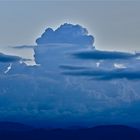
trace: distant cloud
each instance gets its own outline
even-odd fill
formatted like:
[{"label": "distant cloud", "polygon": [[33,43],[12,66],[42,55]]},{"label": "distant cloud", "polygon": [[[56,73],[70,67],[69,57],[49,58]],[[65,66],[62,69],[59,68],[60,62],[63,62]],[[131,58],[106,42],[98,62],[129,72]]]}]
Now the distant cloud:
[{"label": "distant cloud", "polygon": [[11,48],[20,49],[32,49],[37,46],[25,45],[21,45],[23,46],[14,46]]},{"label": "distant cloud", "polygon": [[89,70],[70,71],[64,72],[62,73],[65,75],[77,76],[80,77],[78,76],[84,77],[88,77],[92,79],[93,78],[95,80],[109,80],[122,79],[124,78],[128,80],[140,80],[140,71],[136,70],[126,69],[120,69],[108,70],[96,69],[92,69],[94,70],[89,69]]},{"label": "distant cloud", "polygon": [[3,72],[6,74],[11,70],[12,66],[12,64],[10,63],[6,70]]},{"label": "distant cloud", "polygon": [[72,66],[68,65],[60,65],[59,67],[62,69],[71,70],[75,70],[88,69],[85,67],[80,66],[76,66],[70,65]]},{"label": "distant cloud", "polygon": [[127,68],[124,64],[116,63],[114,63],[114,68],[120,69],[124,69]]},{"label": "distant cloud", "polygon": [[0,53],[0,62],[6,63],[9,62],[16,62],[22,60],[22,58],[18,56],[7,55],[2,53]]},{"label": "distant cloud", "polygon": [[114,59],[128,59],[132,58],[137,57],[137,54],[133,54],[124,52],[120,52],[106,51],[95,50],[93,51],[85,51],[73,53],[72,55],[80,59],[92,59],[99,60]]},{"label": "distant cloud", "polygon": [[36,42],[38,45],[42,45],[52,43],[62,43],[73,44],[88,45],[92,46],[94,42],[94,37],[92,35],[88,35],[88,33],[87,29],[82,27],[83,26],[70,24],[65,23],[55,30],[51,29],[52,28],[47,28],[43,34],[42,33],[41,37],[36,40]]}]

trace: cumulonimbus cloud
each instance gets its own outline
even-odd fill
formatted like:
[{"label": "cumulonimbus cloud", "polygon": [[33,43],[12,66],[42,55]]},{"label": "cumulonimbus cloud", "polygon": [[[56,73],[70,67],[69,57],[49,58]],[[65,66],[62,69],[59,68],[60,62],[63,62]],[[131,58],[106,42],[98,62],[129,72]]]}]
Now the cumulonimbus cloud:
[{"label": "cumulonimbus cloud", "polygon": [[92,35],[88,35],[88,33],[87,29],[82,27],[83,26],[70,24],[65,23],[55,30],[54,30],[51,28],[47,28],[43,34],[36,40],[36,43],[39,45],[53,43],[57,43],[59,44],[63,43],[72,44],[87,45],[91,45],[92,46],[94,42],[94,37]]},{"label": "cumulonimbus cloud", "polygon": [[[0,102],[0,120],[5,120],[5,118],[9,121],[33,122],[33,124],[39,124],[48,125],[58,127],[62,125],[69,126],[77,124],[92,124],[96,122],[109,122],[113,123],[118,122],[130,122],[133,120],[140,120],[139,106],[135,107],[135,103],[140,101],[140,90],[139,86],[140,82],[140,71],[139,73],[140,66],[140,62],[137,58],[137,54],[126,53],[122,52],[113,52],[96,50],[89,47],[78,47],[84,45],[93,45],[94,41],[94,38],[88,34],[87,30],[80,25],[64,24],[54,31],[50,28],[45,31],[41,37],[36,40],[38,46],[33,47],[35,54],[35,62],[41,65],[31,66],[27,66],[26,64],[14,63],[10,63],[20,61],[21,57],[12,56],[1,54],[0,57],[0,62],[9,62],[1,65],[2,69],[0,75],[0,91],[1,95]],[[14,49],[32,48],[32,46],[22,46]],[[128,106],[129,103],[130,109]]]}]

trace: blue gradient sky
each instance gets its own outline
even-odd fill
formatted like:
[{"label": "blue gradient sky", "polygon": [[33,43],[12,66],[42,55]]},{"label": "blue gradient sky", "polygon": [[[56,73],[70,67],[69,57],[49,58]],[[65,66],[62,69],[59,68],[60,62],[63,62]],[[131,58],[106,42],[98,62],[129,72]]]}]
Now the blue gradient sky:
[{"label": "blue gradient sky", "polygon": [[102,1],[44,1],[14,1],[10,1],[0,1],[0,45],[1,49],[6,46],[11,46],[35,44],[35,39],[39,36],[44,32],[45,28],[50,27],[55,28],[64,22],[73,23],[77,23],[82,25],[86,27],[89,31],[89,33],[94,35],[96,48],[100,49],[109,50],[116,50],[131,51],[140,50],[140,20],[139,16],[140,10],[140,1],[118,1],[114,0],[106,1],[108,0]]}]

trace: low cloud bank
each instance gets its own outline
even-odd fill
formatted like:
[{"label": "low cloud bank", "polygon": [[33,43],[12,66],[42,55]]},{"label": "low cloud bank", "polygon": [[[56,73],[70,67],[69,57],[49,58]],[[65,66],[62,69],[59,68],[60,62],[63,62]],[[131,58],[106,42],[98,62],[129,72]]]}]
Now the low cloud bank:
[{"label": "low cloud bank", "polygon": [[64,75],[69,75],[77,77],[79,76],[84,77],[88,77],[94,80],[113,80],[120,79],[135,80],[140,80],[140,71],[136,70],[138,71],[129,69],[122,70],[124,69],[119,70],[121,69],[113,70],[106,70],[96,69],[90,70],[91,69],[87,70],[75,71],[63,72]]},{"label": "low cloud bank", "polygon": [[102,60],[104,60],[111,59],[109,60],[114,59],[129,59],[133,58],[137,56],[137,54],[133,54],[124,52],[120,52],[106,51],[95,50],[93,51],[88,51],[78,52],[73,54],[74,56],[80,59],[92,59],[99,60],[97,59]]},{"label": "low cloud bank", "polygon": [[21,60],[22,60],[22,58],[18,56],[7,55],[2,53],[0,53],[0,62],[5,63],[13,62],[17,62]]}]

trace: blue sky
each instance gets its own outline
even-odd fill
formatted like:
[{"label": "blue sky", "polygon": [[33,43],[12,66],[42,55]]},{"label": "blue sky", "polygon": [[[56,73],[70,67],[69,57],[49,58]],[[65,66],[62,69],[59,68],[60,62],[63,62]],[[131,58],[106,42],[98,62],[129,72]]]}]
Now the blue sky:
[{"label": "blue sky", "polygon": [[47,27],[57,28],[61,24],[65,22],[72,23],[76,23],[80,24],[84,26],[88,29],[90,34],[92,34],[95,38],[95,42],[96,48],[100,49],[109,50],[115,50],[132,51],[139,50],[140,40],[139,42],[140,32],[140,20],[139,16],[140,10],[140,1],[126,1],[128,0],[120,1],[112,0],[106,1],[108,0],[102,1],[46,1],[16,1],[10,0],[12,1],[0,1],[0,45],[1,49],[6,46],[11,46],[35,44],[35,40],[42,34]]}]

